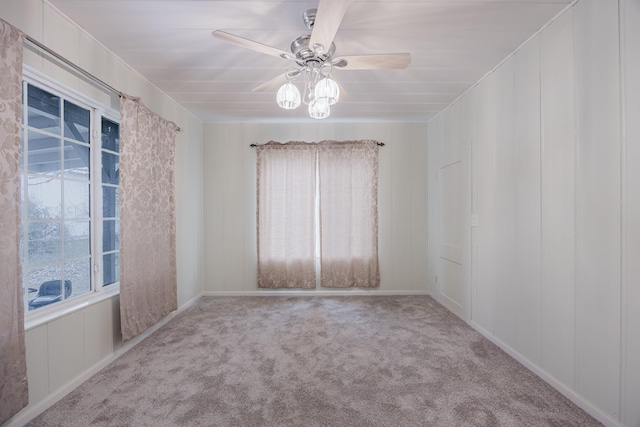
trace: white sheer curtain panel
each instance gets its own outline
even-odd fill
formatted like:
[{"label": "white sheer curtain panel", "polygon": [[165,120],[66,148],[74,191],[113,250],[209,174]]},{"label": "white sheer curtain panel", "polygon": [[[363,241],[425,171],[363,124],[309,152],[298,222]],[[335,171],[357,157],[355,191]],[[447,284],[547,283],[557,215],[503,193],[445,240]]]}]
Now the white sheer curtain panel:
[{"label": "white sheer curtain panel", "polygon": [[257,147],[257,225],[258,247],[258,286],[264,288],[315,288],[315,238],[314,217],[316,178],[316,149],[315,145],[299,142],[291,142],[284,144],[271,142]]},{"label": "white sheer curtain panel", "polygon": [[376,141],[358,141],[348,142],[324,141],[318,145],[320,203],[321,287],[378,287],[380,282],[378,255],[378,221],[377,198],[378,146]]},{"label": "white sheer curtain panel", "polygon": [[123,341],[129,340],[144,331],[170,312],[177,309],[177,291],[175,226],[174,168],[176,125],[152,112],[143,105],[139,99],[122,96],[121,101],[120,205],[121,215],[121,250],[120,306]]},{"label": "white sheer curtain panel", "polygon": [[20,256],[20,170],[21,142],[20,130],[21,122],[22,70],[24,34],[0,18],[0,326],[0,424],[10,418],[28,404],[28,390],[26,368],[25,338],[21,284],[22,278]]}]

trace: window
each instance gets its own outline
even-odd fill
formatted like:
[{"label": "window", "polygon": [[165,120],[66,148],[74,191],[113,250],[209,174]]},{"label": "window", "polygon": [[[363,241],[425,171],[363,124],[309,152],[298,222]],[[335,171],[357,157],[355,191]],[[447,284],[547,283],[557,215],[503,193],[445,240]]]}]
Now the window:
[{"label": "window", "polygon": [[23,290],[25,311],[31,311],[82,296],[89,296],[107,286],[117,284],[119,275],[119,214],[118,210],[119,160],[119,127],[114,113],[108,114],[94,102],[34,76],[25,76],[23,84],[23,108],[21,178],[22,187],[21,232],[21,253],[23,272]]},{"label": "window", "polygon": [[102,213],[103,269],[103,286],[111,285],[119,281],[119,238],[120,234],[119,211],[119,140],[119,124],[102,116],[101,144],[102,178]]}]

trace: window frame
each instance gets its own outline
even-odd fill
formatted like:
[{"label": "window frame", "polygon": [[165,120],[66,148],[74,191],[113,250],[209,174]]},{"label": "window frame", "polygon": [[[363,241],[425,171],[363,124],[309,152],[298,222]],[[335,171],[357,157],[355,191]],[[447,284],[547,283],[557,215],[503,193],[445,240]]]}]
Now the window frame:
[{"label": "window frame", "polygon": [[[120,125],[120,112],[76,90],[71,88],[24,64],[22,80],[23,98],[21,107],[23,116],[27,113],[28,105],[25,101],[27,86],[31,85],[60,97],[62,108],[65,100],[90,111],[89,153],[89,163],[90,167],[89,180],[90,263],[91,288],[88,292],[33,310],[24,309],[25,329],[29,329],[103,300],[119,294],[120,280],[105,286],[103,282],[103,229],[102,152],[102,117]],[[29,174],[24,169],[24,147],[22,148],[20,161],[21,199],[27,201],[26,178]],[[28,130],[28,122],[23,118],[21,125],[21,139]],[[26,292],[24,273],[29,262],[20,265],[23,273],[21,289]],[[21,242],[24,256],[28,262],[28,247],[26,240]],[[21,227],[26,216],[21,213]],[[60,135],[64,140],[64,130]],[[61,119],[61,126],[65,125]]]},{"label": "window frame", "polygon": [[[95,224],[95,228],[96,244],[99,248],[99,258],[94,264],[94,275],[99,276],[99,283],[101,291],[114,287],[119,288],[120,281],[118,276],[118,281],[104,285],[104,256],[108,254],[118,254],[118,259],[120,255],[120,246],[115,250],[104,251],[103,243],[104,241],[104,225],[105,219],[103,214],[104,210],[103,204],[104,200],[103,188],[105,185],[109,187],[118,189],[118,196],[115,217],[107,217],[109,221],[113,220],[117,222],[117,227],[120,227],[119,193],[120,187],[120,181],[117,185],[102,182],[101,176],[94,179],[98,182],[99,189],[94,191],[96,203],[94,207],[96,215]],[[120,157],[120,153],[102,147],[102,119],[104,118],[115,123],[120,127],[120,120],[115,118],[111,115],[107,115],[105,111],[101,110],[97,110],[96,118],[101,122],[95,127],[96,139],[95,143],[97,147],[95,155],[92,155],[92,165],[96,175],[102,170],[102,159],[104,153],[114,154]]]}]

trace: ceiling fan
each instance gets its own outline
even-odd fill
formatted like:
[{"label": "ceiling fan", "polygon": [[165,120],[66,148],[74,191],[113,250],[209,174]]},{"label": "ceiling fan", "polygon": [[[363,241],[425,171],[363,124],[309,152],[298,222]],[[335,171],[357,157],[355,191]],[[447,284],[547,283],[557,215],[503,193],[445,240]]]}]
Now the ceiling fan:
[{"label": "ceiling fan", "polygon": [[[286,51],[219,30],[212,32],[213,36],[235,45],[294,62],[295,66],[288,69],[281,75],[256,87],[252,91],[265,92],[278,88],[277,101],[279,106],[286,109],[295,109],[302,103],[307,104],[310,117],[321,119],[330,115],[330,106],[339,101],[340,92],[345,93],[332,75],[332,69],[353,70],[403,69],[408,67],[412,59],[409,53],[372,54],[364,55],[334,56],[336,48],[333,40],[348,7],[350,0],[319,0],[318,9],[307,9],[303,14],[303,21],[312,34],[299,36],[291,43],[291,52]],[[301,75],[304,82],[303,96],[293,82]]]}]

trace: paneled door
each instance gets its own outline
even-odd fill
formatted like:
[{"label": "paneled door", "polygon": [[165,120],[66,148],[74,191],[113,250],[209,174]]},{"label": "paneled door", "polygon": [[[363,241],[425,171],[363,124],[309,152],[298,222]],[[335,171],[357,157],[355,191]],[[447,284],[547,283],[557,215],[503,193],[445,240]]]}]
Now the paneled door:
[{"label": "paneled door", "polygon": [[[471,216],[471,186],[468,155],[470,146],[472,120],[464,120],[469,113],[467,104],[459,103],[443,115],[442,131],[437,146],[437,162],[436,187],[438,192],[437,203],[437,232],[435,236],[437,243],[436,280],[435,290],[438,301],[463,319],[471,320],[471,276],[470,272]],[[469,126],[452,127],[451,120],[461,121]]]},{"label": "paneled door", "polygon": [[439,209],[440,225],[439,242],[438,289],[440,302],[458,315],[466,319],[467,313],[468,287],[465,278],[465,262],[467,257],[464,256],[464,238],[469,226],[467,222],[468,215],[464,215],[466,202],[465,197],[469,195],[466,186],[465,160],[459,159],[451,163],[443,165],[439,168],[438,177],[440,198]]}]

